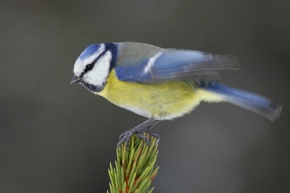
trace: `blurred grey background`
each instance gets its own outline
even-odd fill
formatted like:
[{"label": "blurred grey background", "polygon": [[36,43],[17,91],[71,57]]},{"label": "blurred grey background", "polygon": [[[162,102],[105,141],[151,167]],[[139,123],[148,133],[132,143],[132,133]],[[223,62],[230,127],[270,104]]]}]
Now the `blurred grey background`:
[{"label": "blurred grey background", "polygon": [[160,149],[157,164],[161,167],[154,181],[155,192],[214,193],[258,193],[263,192],[282,193],[290,192],[289,72],[290,58],[290,8],[289,1],[277,0],[261,0],[257,1],[243,0],[192,0],[188,1],[166,0],[159,1],[147,0],[124,1],[110,0],[99,1],[95,0],[80,1],[72,0],[59,1],[55,0],[0,1],[0,87],[0,193],[44,192],[65,193],[83,192],[81,193],[104,192],[108,189],[109,178],[107,172],[110,163],[115,161],[115,146],[120,134],[146,119],[115,106],[104,99],[93,95],[81,86],[70,85],[74,61],[85,47],[93,43],[117,41],[130,41],[143,42],[169,48],[195,49],[220,54],[232,54],[237,55],[242,66],[242,71],[222,75],[222,81],[231,86],[256,92],[266,96],[283,105],[282,113],[279,119],[272,122],[258,115],[229,104],[203,104],[190,114],[178,119],[161,123],[154,128],[161,136]]}]

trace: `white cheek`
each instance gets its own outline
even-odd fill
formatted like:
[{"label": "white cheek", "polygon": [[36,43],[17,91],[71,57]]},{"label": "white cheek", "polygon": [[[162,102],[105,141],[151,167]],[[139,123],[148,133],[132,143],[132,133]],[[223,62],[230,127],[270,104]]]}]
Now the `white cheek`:
[{"label": "white cheek", "polygon": [[110,68],[110,64],[112,57],[112,53],[109,51],[107,51],[95,64],[93,69],[84,75],[83,79],[87,82],[96,86],[102,86],[105,81],[106,83],[106,79],[108,76]]}]

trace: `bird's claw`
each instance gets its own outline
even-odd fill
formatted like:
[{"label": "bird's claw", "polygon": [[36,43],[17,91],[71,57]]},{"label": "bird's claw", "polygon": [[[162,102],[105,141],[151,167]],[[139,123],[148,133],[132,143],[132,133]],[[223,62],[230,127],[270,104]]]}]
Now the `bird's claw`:
[{"label": "bird's claw", "polygon": [[155,132],[151,131],[153,130],[148,130],[147,133],[151,136],[155,137],[156,139],[155,145],[157,145],[159,143],[160,139],[160,135]]},{"label": "bird's claw", "polygon": [[150,138],[146,137],[143,133],[136,133],[136,137],[137,136],[142,139],[146,141],[147,145],[150,146]]},{"label": "bird's claw", "polygon": [[134,131],[130,130],[128,131],[127,131],[124,133],[120,135],[119,139],[120,139],[118,143],[117,144],[117,148],[121,146],[121,144],[125,143],[126,144],[126,148],[129,148],[127,147],[128,145],[128,141],[130,140],[134,133]]}]

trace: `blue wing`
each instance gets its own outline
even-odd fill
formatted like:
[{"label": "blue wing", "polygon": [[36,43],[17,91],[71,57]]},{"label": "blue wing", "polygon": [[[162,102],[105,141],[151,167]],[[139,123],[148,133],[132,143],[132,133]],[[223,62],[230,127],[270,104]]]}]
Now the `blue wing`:
[{"label": "blue wing", "polygon": [[122,81],[150,83],[163,81],[175,79],[182,79],[192,77],[216,77],[219,71],[232,70],[240,69],[238,63],[235,57],[230,56],[218,55],[214,55],[198,51],[184,50],[166,50],[157,53],[151,57],[142,60],[137,64],[133,66],[117,66],[115,69],[118,79]]}]

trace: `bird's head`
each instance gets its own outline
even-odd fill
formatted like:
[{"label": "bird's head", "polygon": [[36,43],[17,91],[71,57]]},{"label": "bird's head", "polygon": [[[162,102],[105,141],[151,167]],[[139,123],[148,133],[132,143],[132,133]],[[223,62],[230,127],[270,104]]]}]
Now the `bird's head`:
[{"label": "bird's head", "polygon": [[101,92],[104,87],[111,69],[112,69],[115,64],[117,55],[117,46],[112,43],[105,43],[103,44],[93,44],[87,47],[80,55],[77,59],[74,65],[74,76],[70,83],[73,84],[80,83],[91,91],[94,92]]}]

